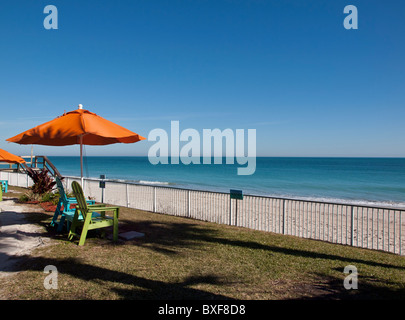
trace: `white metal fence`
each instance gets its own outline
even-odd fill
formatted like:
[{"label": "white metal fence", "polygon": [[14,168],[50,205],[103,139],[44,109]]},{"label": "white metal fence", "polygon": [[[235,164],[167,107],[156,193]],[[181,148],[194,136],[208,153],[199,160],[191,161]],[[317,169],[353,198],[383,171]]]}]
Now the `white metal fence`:
[{"label": "white metal fence", "polygon": [[[105,188],[101,189],[99,185],[100,179],[84,178],[84,194],[100,202],[154,212],[243,227],[258,230],[283,234],[359,247],[386,251],[405,256],[405,208],[364,206],[355,204],[310,201],[304,200],[248,195],[244,195],[243,200],[230,199],[230,195],[226,193],[181,189],[170,187],[144,185],[106,180]],[[32,180],[23,174],[0,172],[0,179],[8,179],[10,185],[26,187],[32,185]],[[76,181],[81,182],[79,177],[65,177],[63,182],[67,191],[71,190],[71,182]]]},{"label": "white metal fence", "polygon": [[4,171],[0,171],[0,180],[6,180],[8,181],[8,185],[24,187],[27,188],[33,185],[33,181],[32,180],[28,175],[24,173],[12,172]]}]

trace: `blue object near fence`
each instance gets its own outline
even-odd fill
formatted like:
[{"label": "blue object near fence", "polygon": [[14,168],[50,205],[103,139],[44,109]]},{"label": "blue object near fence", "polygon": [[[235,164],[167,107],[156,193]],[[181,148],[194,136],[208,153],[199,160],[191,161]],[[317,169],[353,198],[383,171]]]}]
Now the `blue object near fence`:
[{"label": "blue object near fence", "polygon": [[8,180],[0,180],[0,182],[2,185],[2,191],[5,193],[9,192],[8,191]]}]

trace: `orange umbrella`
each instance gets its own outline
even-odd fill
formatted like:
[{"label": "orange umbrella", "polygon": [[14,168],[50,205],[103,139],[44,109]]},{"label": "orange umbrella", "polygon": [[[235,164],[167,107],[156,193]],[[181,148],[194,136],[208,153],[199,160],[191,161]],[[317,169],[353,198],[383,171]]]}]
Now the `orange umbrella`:
[{"label": "orange umbrella", "polygon": [[0,162],[15,163],[25,163],[25,161],[24,159],[20,157],[10,153],[2,149],[0,149]]},{"label": "orange umbrella", "polygon": [[141,140],[147,139],[133,132],[95,114],[87,110],[82,109],[82,105],[79,105],[79,109],[66,113],[52,120],[21,133],[11,138],[6,141],[22,144],[35,144],[55,146],[60,146],[80,144],[81,172],[81,177],[83,181],[83,166],[82,145],[105,145],[117,143],[134,143]]}]

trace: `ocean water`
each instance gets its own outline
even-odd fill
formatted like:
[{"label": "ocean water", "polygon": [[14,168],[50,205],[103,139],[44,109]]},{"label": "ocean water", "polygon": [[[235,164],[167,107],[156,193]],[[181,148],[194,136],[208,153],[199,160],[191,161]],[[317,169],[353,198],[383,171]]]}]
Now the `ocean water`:
[{"label": "ocean water", "polygon": [[[257,157],[256,162],[256,170],[254,174],[249,176],[237,175],[237,168],[243,167],[237,163],[233,164],[203,164],[151,164],[147,157],[97,157],[91,156],[84,159],[84,176],[96,178],[103,174],[109,179],[135,182],[152,185],[167,185],[175,187],[227,192],[231,189],[240,189],[245,194],[250,194],[329,201],[381,204],[385,205],[389,204],[405,206],[405,158],[333,158]],[[49,157],[63,176],[80,176],[80,157],[56,157]]]}]

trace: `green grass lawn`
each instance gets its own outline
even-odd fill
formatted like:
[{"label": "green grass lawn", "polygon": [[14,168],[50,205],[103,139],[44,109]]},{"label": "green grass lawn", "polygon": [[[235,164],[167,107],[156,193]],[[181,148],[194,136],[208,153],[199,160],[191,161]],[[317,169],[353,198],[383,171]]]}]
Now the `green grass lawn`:
[{"label": "green grass lawn", "polygon": [[[405,299],[405,257],[383,252],[368,250],[235,227],[164,215],[132,209],[121,208],[119,232],[134,230],[146,234],[143,238],[114,243],[107,239],[100,238],[96,232],[89,233],[84,247],[77,246],[77,242],[68,242],[66,233],[58,236],[53,228],[47,228],[53,213],[34,213],[29,216],[29,220],[43,226],[43,237],[51,237],[50,244],[35,250],[28,256],[23,256],[18,264],[18,273],[0,280],[1,290],[0,297],[4,299],[237,299],[258,300],[281,299]],[[58,290],[48,290],[44,288],[44,268],[48,265],[54,265],[58,271]],[[343,285],[346,275],[343,271],[347,265],[356,266],[358,273],[358,290],[346,290]]]}]

